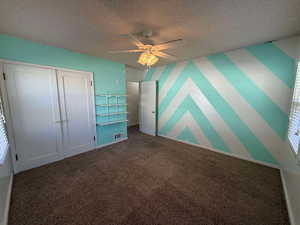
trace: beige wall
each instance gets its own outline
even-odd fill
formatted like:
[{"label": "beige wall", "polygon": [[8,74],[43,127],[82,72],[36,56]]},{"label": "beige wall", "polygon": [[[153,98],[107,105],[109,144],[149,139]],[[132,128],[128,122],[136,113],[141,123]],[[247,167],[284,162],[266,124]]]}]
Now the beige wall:
[{"label": "beige wall", "polygon": [[[281,159],[282,171],[283,181],[285,184],[290,209],[292,224],[296,225],[300,224],[300,167],[300,162],[296,158],[291,149],[289,144],[287,142],[285,146],[280,153]],[[291,39],[291,43],[290,47],[292,48],[295,55],[296,61],[300,62],[300,37],[295,38]]]},{"label": "beige wall", "polygon": [[146,70],[140,70],[126,65],[126,69],[125,67],[126,73],[126,80],[129,82],[138,82],[143,80],[144,79],[145,71]]},{"label": "beige wall", "polygon": [[128,98],[127,96],[127,101],[128,107],[127,105],[128,117],[128,126],[137,125],[139,122],[139,114],[138,110],[139,104],[139,84],[138,82],[143,80],[144,78],[145,72],[144,70],[140,70],[129,66],[126,66],[126,72],[127,88],[127,92]]},{"label": "beige wall", "polygon": [[137,82],[127,82],[127,101],[128,107],[127,105],[128,117],[128,126],[136,125],[139,124],[139,110],[138,112],[139,106],[139,83]]}]

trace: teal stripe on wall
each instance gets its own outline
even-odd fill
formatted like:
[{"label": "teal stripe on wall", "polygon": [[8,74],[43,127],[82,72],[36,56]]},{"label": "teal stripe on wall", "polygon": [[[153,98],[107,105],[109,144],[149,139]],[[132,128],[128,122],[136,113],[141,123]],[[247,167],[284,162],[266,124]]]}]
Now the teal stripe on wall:
[{"label": "teal stripe on wall", "polygon": [[243,97],[262,117],[277,134],[278,134],[284,141],[288,124],[288,118],[287,114],[282,111],[261,89],[238,68],[225,54],[216,54],[207,57],[224,76],[239,93]]},{"label": "teal stripe on wall", "polygon": [[144,80],[146,81],[150,81],[151,80],[153,75],[156,70],[156,68],[150,68],[150,70],[149,68],[147,72]]},{"label": "teal stripe on wall", "polygon": [[188,69],[190,67],[186,66],[185,67],[173,85],[168,91],[165,97],[164,97],[159,105],[158,112],[158,120],[164,112],[165,111],[172,100],[176,95],[183,85],[186,80],[189,76]]},{"label": "teal stripe on wall", "polygon": [[[207,143],[208,147],[215,146],[214,141],[208,131],[204,132],[204,126],[210,126],[226,145],[231,147],[231,152],[240,156],[272,164],[279,165],[278,158],[281,150],[285,144],[285,137],[287,133],[289,104],[296,73],[296,61],[289,55],[295,55],[294,51],[298,44],[292,39],[280,40],[280,44],[274,43],[268,43],[244,48],[241,61],[237,63],[226,54],[216,54],[203,58],[197,59],[197,66],[193,64],[194,60],[164,66],[156,69],[161,71],[160,76],[155,72],[155,77],[149,75],[147,79],[154,79],[158,76],[159,96],[162,91],[158,108],[158,123],[160,128],[159,133],[181,140],[192,142],[188,137],[195,138],[199,142],[204,138],[203,142]],[[200,113],[192,113],[193,106],[189,106],[189,111],[196,122],[192,124],[186,116],[182,117],[184,111],[183,106],[187,108],[187,102],[193,100]],[[207,121],[206,117],[209,118],[210,125],[198,125],[199,121]],[[191,90],[187,86],[187,81],[193,83]],[[206,108],[206,99],[212,108]],[[185,100],[188,95],[191,100]],[[200,119],[197,115],[203,115]],[[184,98],[186,103],[181,102]],[[201,96],[205,98],[202,102]],[[251,74],[253,70],[256,74]]]},{"label": "teal stripe on wall", "polygon": [[214,107],[219,114],[222,118],[228,125],[248,151],[249,153],[254,159],[278,165],[277,161],[270,153],[266,148],[257,138],[247,126],[240,118],[235,112],[232,108],[225,100],[210,83],[203,75],[193,63],[191,63],[191,74],[197,74],[196,78],[197,78],[195,83]]},{"label": "teal stripe on wall", "polygon": [[[226,101],[210,83],[203,75],[197,67],[190,61],[184,69],[182,73],[179,77],[162,102],[164,108],[167,108],[172,99],[180,89],[186,79],[190,77],[210,102],[221,117],[228,125],[244,146],[245,146],[249,153],[254,159],[278,165],[277,160],[270,154],[266,148],[239,117],[232,108]],[[176,123],[175,119],[173,122]]]},{"label": "teal stripe on wall", "polygon": [[229,148],[226,145],[223,140],[218,134],[209,121],[190,96],[187,96],[180,105],[171,117],[162,128],[159,132],[160,134],[165,135],[169,132],[186,112],[190,112],[193,117],[203,131],[203,132],[210,142],[213,147],[219,150],[221,150],[225,152],[230,152]]},{"label": "teal stripe on wall", "polygon": [[246,49],[268,68],[281,80],[290,88],[292,88],[294,83],[295,75],[295,60],[289,56],[279,48],[275,45],[271,43],[267,43],[269,44],[265,44],[252,46],[247,47]]},{"label": "teal stripe on wall", "polygon": [[161,89],[165,83],[167,79],[173,70],[175,68],[176,64],[168,64],[164,69],[162,73],[159,78],[158,87],[160,91]]},{"label": "teal stripe on wall", "polygon": [[189,142],[193,144],[199,144],[198,142],[188,127],[185,127],[181,132],[176,138],[177,139],[183,141]]}]

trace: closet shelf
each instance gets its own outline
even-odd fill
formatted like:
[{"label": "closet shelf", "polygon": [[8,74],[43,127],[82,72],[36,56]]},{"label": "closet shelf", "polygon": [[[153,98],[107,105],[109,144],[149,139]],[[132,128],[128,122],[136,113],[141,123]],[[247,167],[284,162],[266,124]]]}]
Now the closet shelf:
[{"label": "closet shelf", "polygon": [[119,120],[117,121],[112,121],[100,123],[97,123],[97,125],[102,126],[114,124],[126,122],[129,120]]},{"label": "closet shelf", "polygon": [[96,94],[95,96],[110,97],[125,97],[129,95],[121,94]]},{"label": "closet shelf", "polygon": [[96,106],[105,106],[103,107],[107,106],[105,107],[114,106],[127,106],[127,104],[96,104]]},{"label": "closet shelf", "polygon": [[[113,118],[116,120],[112,120],[114,119],[109,117],[115,115],[125,115],[129,112],[123,110],[122,106],[127,106],[126,102],[123,102],[123,97],[128,96],[124,94],[97,94],[94,96],[103,96],[105,101],[99,102],[95,106],[101,107],[105,107],[104,110],[96,114],[97,116],[108,117],[107,121],[96,123],[97,126],[105,126],[114,124],[123,123],[128,121],[127,118]],[[109,107],[114,107],[117,109],[111,108]]]},{"label": "closet shelf", "polygon": [[106,116],[115,115],[124,114],[128,114],[128,112],[113,112],[109,113],[95,114],[98,116]]}]

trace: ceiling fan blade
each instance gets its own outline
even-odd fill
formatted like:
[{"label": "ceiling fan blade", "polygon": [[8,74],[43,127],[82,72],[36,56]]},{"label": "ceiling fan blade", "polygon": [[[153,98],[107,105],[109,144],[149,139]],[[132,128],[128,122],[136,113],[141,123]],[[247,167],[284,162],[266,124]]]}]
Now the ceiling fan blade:
[{"label": "ceiling fan blade", "polygon": [[177,40],[172,40],[167,42],[156,45],[154,45],[154,48],[157,50],[166,50],[164,49],[174,48],[184,43],[183,39],[175,39]]},{"label": "ceiling fan blade", "polygon": [[134,44],[138,47],[140,48],[144,48],[145,45],[133,35],[132,34],[128,34],[128,35],[131,39],[133,43]]},{"label": "ceiling fan blade", "polygon": [[153,52],[153,54],[160,57],[165,58],[169,60],[176,60],[176,57],[172,56],[173,55],[165,54],[167,53],[156,51],[158,52]]},{"label": "ceiling fan blade", "polygon": [[137,52],[141,52],[145,51],[141,49],[136,49],[134,50],[113,50],[108,52],[111,53],[133,53]]}]

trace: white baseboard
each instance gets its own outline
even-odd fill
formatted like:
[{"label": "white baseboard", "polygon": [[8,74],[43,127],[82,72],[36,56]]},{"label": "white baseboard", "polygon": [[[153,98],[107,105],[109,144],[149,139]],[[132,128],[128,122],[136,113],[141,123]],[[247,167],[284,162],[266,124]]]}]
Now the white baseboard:
[{"label": "white baseboard", "polygon": [[[291,225],[296,225],[293,214],[286,185],[286,182],[282,171],[283,170],[278,167],[271,164],[262,162],[255,160],[245,158],[231,153],[221,152],[218,150],[197,144],[193,144],[188,142],[183,141],[170,137],[162,135],[157,135],[159,136],[179,142],[195,146],[205,150],[209,150],[214,152],[219,153],[233,157],[252,162],[266,166],[278,169],[280,169],[280,174],[283,187],[284,191],[285,198],[286,200],[289,217]],[[13,175],[11,175],[8,190],[8,194],[5,205],[3,223],[2,225],[6,225],[8,224],[8,220],[10,204],[12,191],[13,181]],[[96,146],[96,148],[100,148],[114,144],[124,141],[128,139],[128,137],[120,139],[120,140],[105,144]]]},{"label": "white baseboard", "polygon": [[258,164],[270,167],[275,168],[280,170],[280,175],[283,187],[288,212],[289,218],[291,225],[296,225],[292,209],[290,199],[289,197],[287,188],[286,183],[282,169],[282,168],[279,167],[268,163],[262,162],[256,160],[250,159],[243,157],[230,153],[222,152],[212,148],[208,148],[208,147],[197,144],[190,143],[185,141],[178,140],[175,138],[162,135],[157,135],[159,136],[176,141],[187,144],[192,145],[198,147],[200,147],[205,150],[209,150],[212,151],[226,155],[240,159],[252,162]]},{"label": "white baseboard", "polygon": [[[0,225],[7,225],[8,223],[9,210],[10,206],[11,197],[13,182],[13,173],[10,178],[8,190],[8,195],[5,204],[4,214],[3,223],[1,224]],[[124,141],[128,139],[128,137],[120,139],[120,140],[105,144],[96,146],[97,147],[90,150],[96,150],[94,149],[100,148],[114,144]]]},{"label": "white baseboard", "polygon": [[114,144],[124,141],[128,139],[128,137],[124,138],[123,138],[119,140],[105,144],[99,145],[97,145],[95,149],[96,149],[108,146]]},{"label": "white baseboard", "polygon": [[13,173],[10,178],[8,190],[8,193],[5,204],[4,212],[3,225],[7,225],[8,223],[9,210],[10,206],[11,196],[12,191],[13,179],[13,175],[14,177]]},{"label": "white baseboard", "polygon": [[190,143],[185,141],[178,140],[175,138],[163,135],[157,135],[159,136],[176,141],[187,144],[192,145],[197,147],[201,147],[202,149],[207,150],[213,151],[219,153],[233,157],[244,160],[269,167],[275,168],[280,170],[280,175],[284,192],[289,218],[291,225],[296,225],[292,209],[290,199],[289,197],[287,188],[286,183],[283,172],[283,169],[278,166],[273,165],[268,163],[263,162],[239,156],[235,154],[230,153],[222,152],[218,150],[197,144]]},{"label": "white baseboard", "polygon": [[175,138],[159,134],[158,136],[160,136],[169,139],[179,142],[198,147],[202,148],[201,149],[213,151],[217,153],[219,153],[236,158],[252,162],[258,164],[273,168],[278,169],[280,169],[280,167],[269,163],[263,162],[257,160],[251,159],[231,153],[223,152],[219,150],[205,146],[197,144],[195,144],[188,142],[179,140]]},{"label": "white baseboard", "polygon": [[291,204],[287,188],[286,180],[285,180],[283,172],[283,169],[280,169],[280,175],[284,191],[285,198],[287,206],[287,207],[289,218],[291,225],[296,225]]},{"label": "white baseboard", "polygon": [[85,150],[81,152],[72,153],[68,155],[65,155],[64,158],[66,158],[82,154],[83,153],[84,153],[95,150],[99,148],[100,148],[114,144],[116,144],[116,143],[124,141],[128,139],[128,137],[124,138],[123,138],[119,140],[112,142],[106,144],[93,146],[93,147],[87,150]]}]

